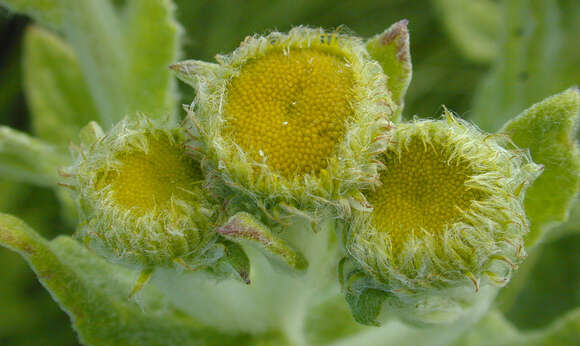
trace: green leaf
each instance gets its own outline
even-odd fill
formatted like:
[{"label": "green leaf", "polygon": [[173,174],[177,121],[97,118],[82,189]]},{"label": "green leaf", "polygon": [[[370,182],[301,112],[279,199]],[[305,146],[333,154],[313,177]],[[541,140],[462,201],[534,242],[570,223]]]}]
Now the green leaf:
[{"label": "green leaf", "polygon": [[25,90],[32,117],[32,125],[35,133],[43,139],[54,144],[65,146],[69,141],[77,139],[79,130],[91,120],[97,119],[98,115],[87,87],[74,52],[61,38],[39,27],[30,27],[25,34],[24,43],[24,68]]},{"label": "green leaf", "polygon": [[80,0],[71,3],[65,29],[65,35],[78,54],[83,72],[89,83],[90,89],[98,107],[101,123],[106,129],[126,116],[135,116],[136,112],[143,112],[154,118],[176,118],[177,94],[168,66],[178,58],[178,27],[173,17],[172,2],[167,0],[128,1],[124,7],[117,11],[108,0]]},{"label": "green leaf", "polygon": [[580,154],[575,136],[578,126],[580,106],[580,95],[578,89],[570,88],[564,92],[551,97],[533,106],[505,125],[501,132],[506,134],[521,148],[529,148],[533,159],[536,163],[544,165],[544,172],[527,191],[524,202],[525,212],[531,223],[531,230],[527,238],[527,245],[531,246],[541,239],[545,232],[559,223],[567,220],[570,209],[580,187]]},{"label": "green leaf", "polygon": [[[580,306],[580,277],[577,273],[580,266],[580,254],[577,250],[580,246],[580,234],[570,234],[555,241],[543,243],[532,250],[532,258],[531,269],[528,264],[529,258],[523,265],[525,271],[520,279],[521,269],[516,273],[515,281],[510,283],[500,294],[498,305],[504,313],[507,319],[520,329],[527,330],[546,328],[561,316]],[[514,297],[506,297],[506,293]],[[516,287],[512,287],[515,282]]]},{"label": "green leaf", "polygon": [[338,271],[339,281],[345,294],[345,298],[350,308],[353,318],[359,323],[371,326],[378,326],[385,322],[385,318],[380,318],[385,302],[390,296],[388,292],[375,288],[379,285],[358,267],[352,259],[348,258],[343,258],[338,265]]},{"label": "green leaf", "polygon": [[308,263],[304,256],[298,251],[294,249],[291,245],[271,232],[268,228],[249,214],[244,212],[240,212],[230,218],[226,224],[216,230],[223,237],[231,241],[252,246],[257,248],[276,264],[286,267],[292,270],[304,271],[308,266]]},{"label": "green leaf", "polygon": [[339,295],[329,299],[318,305],[310,306],[305,322],[306,334],[308,340],[308,344],[315,345],[324,345],[355,335],[359,333],[368,327],[362,325],[356,322],[353,318],[350,310],[343,297]]},{"label": "green leaf", "polygon": [[107,129],[128,115],[133,116],[139,111],[156,118],[170,118],[176,121],[177,91],[168,66],[177,60],[179,44],[179,28],[173,14],[173,3],[168,0],[130,0],[118,9],[109,0],[45,1],[25,1],[12,0],[5,2],[11,9],[22,12],[40,20],[52,13],[58,13],[58,21],[54,21],[55,25],[74,49],[92,98],[97,110],[101,124]]},{"label": "green leaf", "polygon": [[580,233],[580,202],[576,200],[572,207],[570,211],[568,220],[556,227],[546,234],[546,239],[544,240],[548,242],[553,240],[557,240],[562,237],[571,234],[576,234]]},{"label": "green leaf", "polygon": [[171,0],[129,0],[125,9],[125,15],[122,20],[125,31],[123,48],[126,52],[126,58],[128,62],[128,68],[126,80],[129,114],[135,111],[143,112],[157,118],[171,116],[176,119],[177,92],[175,80],[169,70],[170,65],[178,60],[179,38],[181,30],[174,16],[174,6]]},{"label": "green leaf", "polygon": [[171,305],[151,286],[145,287],[138,295],[138,304],[128,299],[137,273],[109,263],[82,247],[69,237],[61,236],[50,242],[46,241],[20,220],[10,215],[0,214],[0,244],[17,252],[26,259],[44,286],[48,289],[59,304],[69,315],[82,343],[100,345],[183,345],[195,343],[201,345],[246,344],[253,342],[249,335],[228,335],[202,325]]},{"label": "green leaf", "polygon": [[64,31],[66,39],[75,50],[80,63],[83,74],[87,81],[90,91],[98,110],[101,124],[107,129],[127,115],[133,115],[126,105],[135,103],[127,99],[126,76],[130,64],[125,55],[125,44],[121,27],[120,19],[109,0],[78,0],[70,3],[67,8],[67,18],[64,24]]},{"label": "green leaf", "polygon": [[412,77],[412,68],[409,44],[409,33],[407,28],[408,20],[401,20],[391,26],[384,32],[368,40],[366,47],[371,57],[379,62],[388,78],[387,84],[389,90],[392,94],[393,99],[398,106],[395,117],[399,121],[404,104],[404,97]]},{"label": "green leaf", "polygon": [[60,28],[64,20],[65,13],[64,12],[64,8],[69,1],[65,0],[0,0],[0,5],[5,6],[12,11],[17,12],[24,13],[30,16],[36,20],[46,25],[56,29]]},{"label": "green leaf", "polygon": [[0,126],[0,172],[3,176],[16,181],[27,182],[37,185],[55,187],[58,177],[57,168],[70,164],[68,156],[60,152],[53,146],[45,142],[4,126]]},{"label": "green leaf", "polygon": [[218,262],[209,269],[220,277],[231,278],[243,282],[246,284],[250,284],[250,263],[247,255],[240,245],[231,241],[223,240],[216,244],[223,246],[225,255],[217,261]]},{"label": "green leaf", "polygon": [[499,46],[498,41],[499,33],[502,23],[502,12],[499,3],[489,0],[461,1],[463,0],[434,0],[433,3],[439,11],[442,20],[448,34],[455,42],[458,48],[469,58],[475,61],[484,63],[493,61],[499,54]]},{"label": "green leaf", "polygon": [[567,78],[568,70],[576,70],[575,64],[568,65],[564,70],[559,65],[563,64],[562,47],[563,36],[560,20],[561,13],[555,0],[514,0],[501,2],[503,7],[500,55],[494,64],[488,76],[483,80],[475,97],[471,120],[487,131],[492,132],[497,130],[508,120],[527,106],[536,102],[565,88],[570,85]]},{"label": "green leaf", "polygon": [[489,313],[477,324],[460,338],[453,343],[453,345],[460,346],[478,346],[495,345],[526,346],[561,345],[574,345],[578,343],[578,330],[580,330],[580,309],[576,309],[561,318],[546,329],[540,331],[530,332],[521,332],[509,323],[500,312],[494,310]]},{"label": "green leaf", "polygon": [[379,326],[378,318],[383,308],[383,305],[388,296],[386,292],[380,290],[367,288],[363,290],[358,295],[348,294],[346,295],[346,299],[351,308],[354,319],[359,323],[366,325],[372,325]]}]

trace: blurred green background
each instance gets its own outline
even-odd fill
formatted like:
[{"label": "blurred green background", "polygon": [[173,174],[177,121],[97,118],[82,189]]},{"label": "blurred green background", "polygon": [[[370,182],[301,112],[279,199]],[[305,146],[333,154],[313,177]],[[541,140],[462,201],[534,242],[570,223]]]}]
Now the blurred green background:
[{"label": "blurred green background", "polygon": [[[484,1],[440,0],[424,1],[382,0],[332,1],[320,0],[271,1],[211,0],[176,0],[177,15],[184,29],[182,57],[212,61],[214,54],[230,52],[248,35],[276,30],[285,31],[296,25],[320,26],[329,29],[345,26],[348,31],[363,37],[369,37],[382,31],[403,17],[409,20],[413,66],[413,79],[406,98],[405,117],[437,117],[445,105],[463,117],[473,120],[485,130],[494,131],[505,121],[535,102],[580,82],[580,2],[576,0],[545,0]],[[580,301],[580,208],[576,207],[569,222],[555,230],[545,243],[530,251],[530,257],[497,301],[498,306],[517,327],[527,330],[545,327],[561,314],[578,306]],[[0,345],[73,345],[77,344],[67,316],[56,305],[21,258],[5,249],[0,249]],[[32,21],[0,9],[0,123],[30,132],[30,125],[22,79],[22,37]],[[52,191],[9,181],[0,177],[0,211],[17,215],[48,238],[73,231],[61,218],[58,203]],[[182,102],[189,103],[192,98],[191,89],[182,86]]]}]

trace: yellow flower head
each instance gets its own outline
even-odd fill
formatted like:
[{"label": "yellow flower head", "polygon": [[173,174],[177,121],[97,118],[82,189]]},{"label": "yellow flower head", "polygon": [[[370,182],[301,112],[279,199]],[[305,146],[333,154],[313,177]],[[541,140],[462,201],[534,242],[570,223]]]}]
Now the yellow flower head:
[{"label": "yellow flower head", "polygon": [[388,118],[394,107],[386,87],[386,78],[379,64],[369,58],[363,43],[359,39],[338,33],[327,33],[322,30],[299,27],[292,30],[287,34],[273,33],[265,37],[248,37],[232,55],[218,57],[219,65],[189,61],[179,67],[196,76],[197,96],[189,117],[195,137],[199,136],[199,143],[203,152],[229,185],[250,195],[270,199],[290,200],[309,203],[315,201],[336,202],[350,193],[373,183],[377,176],[378,164],[372,160],[384,147],[384,141],[376,140],[389,126]]},{"label": "yellow flower head", "polygon": [[82,149],[76,163],[71,169],[85,222],[79,235],[96,247],[102,247],[105,252],[112,252],[117,259],[127,263],[143,265],[169,265],[176,259],[189,260],[202,252],[210,242],[214,233],[208,231],[211,227],[214,212],[202,187],[203,178],[199,163],[190,158],[185,152],[183,135],[177,131],[157,126],[143,118],[134,122],[124,121],[114,127],[109,134],[104,135],[92,124],[97,133],[92,142]]},{"label": "yellow flower head", "polygon": [[419,121],[398,125],[388,146],[381,158],[386,167],[380,178],[382,185],[367,194],[367,199],[374,208],[371,213],[358,213],[350,230],[348,247],[351,254],[372,277],[396,291],[399,287],[410,291],[430,287],[455,286],[465,283],[474,284],[477,290],[482,279],[500,285],[507,283],[512,269],[524,258],[523,238],[529,227],[522,204],[525,188],[541,173],[541,168],[532,162],[527,152],[515,148],[507,138],[482,133],[472,126],[446,112],[447,119],[438,121]]}]

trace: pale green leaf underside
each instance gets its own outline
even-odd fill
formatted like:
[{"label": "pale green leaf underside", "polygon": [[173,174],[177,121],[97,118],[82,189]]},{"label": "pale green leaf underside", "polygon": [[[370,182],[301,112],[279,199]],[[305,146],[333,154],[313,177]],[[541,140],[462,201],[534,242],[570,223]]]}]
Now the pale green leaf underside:
[{"label": "pale green leaf underside", "polygon": [[457,46],[466,56],[475,61],[482,62],[489,62],[495,59],[499,51],[498,37],[502,19],[502,15],[500,6],[497,2],[490,0],[465,1],[461,0],[433,0],[434,4],[439,10],[442,20],[447,32],[457,45]]},{"label": "pale green leaf underside", "polygon": [[386,31],[368,40],[366,47],[372,58],[378,61],[388,78],[387,85],[398,108],[395,113],[394,119],[399,121],[404,104],[404,97],[412,77],[412,68],[409,44],[409,35],[407,27],[407,20],[402,20],[390,26]]},{"label": "pale green leaf underside", "polygon": [[39,27],[30,27],[24,36],[24,75],[26,96],[32,115],[32,123],[35,133],[41,138],[54,144],[65,146],[72,140],[77,140],[79,130],[91,120],[99,117],[87,87],[74,52],[61,38]]},{"label": "pale green leaf underside", "polygon": [[61,236],[49,242],[41,237],[20,220],[10,215],[0,214],[0,244],[17,252],[26,259],[44,286],[49,290],[53,297],[70,316],[82,343],[96,345],[184,345],[188,344],[205,345],[244,344],[251,343],[250,335],[227,335],[202,325],[171,305],[151,286],[144,288],[137,297],[138,305],[128,298],[137,273],[109,263],[84,248],[69,237]]},{"label": "pale green leaf underside", "polygon": [[580,107],[580,95],[578,89],[572,88],[560,94],[556,95],[536,104],[505,125],[501,132],[507,134],[520,148],[529,148],[534,162],[544,165],[544,172],[527,191],[524,203],[526,214],[531,223],[531,230],[527,239],[527,245],[531,246],[540,239],[545,231],[568,218],[569,211],[580,187],[580,154],[575,136],[578,124]]}]

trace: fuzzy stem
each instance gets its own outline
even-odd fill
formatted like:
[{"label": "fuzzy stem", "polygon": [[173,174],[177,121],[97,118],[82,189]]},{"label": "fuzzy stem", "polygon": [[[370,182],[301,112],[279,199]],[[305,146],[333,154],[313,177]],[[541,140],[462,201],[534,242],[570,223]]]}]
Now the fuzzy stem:
[{"label": "fuzzy stem", "polygon": [[232,280],[226,280],[217,282],[205,273],[177,273],[172,270],[157,270],[152,280],[153,284],[159,287],[178,306],[204,323],[225,331],[236,332],[264,333],[270,331],[282,331],[286,336],[289,343],[293,345],[307,345],[304,322],[308,309],[327,298],[330,292],[337,293],[336,266],[339,251],[335,233],[333,219],[326,222],[318,233],[313,232],[308,222],[299,220],[281,234],[305,254],[310,263],[309,268],[305,274],[292,273],[272,266],[261,253],[251,247],[245,248],[252,264],[251,284],[247,286]]}]

